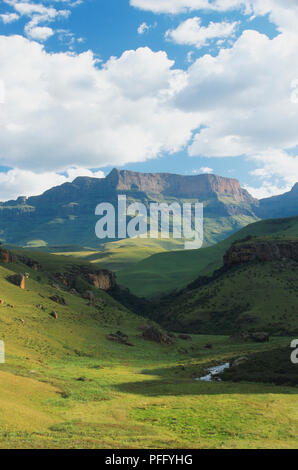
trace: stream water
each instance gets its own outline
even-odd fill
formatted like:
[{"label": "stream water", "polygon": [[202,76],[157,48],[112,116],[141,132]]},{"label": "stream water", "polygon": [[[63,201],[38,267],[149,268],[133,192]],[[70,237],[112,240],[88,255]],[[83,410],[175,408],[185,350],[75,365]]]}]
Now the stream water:
[{"label": "stream water", "polygon": [[[230,367],[230,363],[226,363],[213,367],[207,369],[207,370],[209,373],[203,377],[197,378],[194,380],[201,381],[213,381],[216,376],[224,371],[224,370],[229,368]],[[217,380],[221,380],[219,377]]]}]

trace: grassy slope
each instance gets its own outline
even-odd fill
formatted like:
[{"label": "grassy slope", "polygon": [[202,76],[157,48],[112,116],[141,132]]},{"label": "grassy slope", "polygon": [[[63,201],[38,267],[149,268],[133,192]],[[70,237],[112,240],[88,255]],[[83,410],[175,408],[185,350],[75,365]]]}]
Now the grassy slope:
[{"label": "grassy slope", "polygon": [[240,381],[253,382],[274,383],[278,385],[285,384],[289,385],[294,384],[298,385],[298,370],[297,365],[289,361],[289,348],[279,348],[272,351],[259,352],[250,355],[247,361],[238,366],[227,369],[221,377],[223,380],[227,380],[235,382]]},{"label": "grassy slope", "polygon": [[[73,222],[63,219],[59,219],[51,223],[47,232],[53,236],[53,241],[57,237],[56,245],[50,245],[42,239],[38,238],[43,235],[39,233],[35,233],[36,238],[25,242],[26,249],[36,249],[55,254],[71,256],[84,259],[93,263],[100,263],[102,267],[116,271],[124,269],[155,254],[174,251],[183,249],[184,245],[184,239],[176,240],[171,237],[168,239],[145,239],[141,238],[130,239],[126,239],[102,243],[98,240],[94,240],[89,239],[90,247],[83,247],[84,243],[78,232],[76,240],[77,245],[65,245],[65,239],[74,240],[73,235],[70,237],[71,226],[67,226]],[[204,219],[204,228],[205,246],[214,244],[218,241],[223,239],[255,220],[253,217],[245,215],[240,215],[236,216],[230,216]],[[62,227],[63,223],[63,232],[56,229]],[[82,246],[78,245],[82,241]]]},{"label": "grassy slope", "polygon": [[100,263],[101,266],[115,271],[128,266],[144,259],[156,253],[167,252],[173,250],[180,250],[183,246],[183,241],[170,239],[169,240],[143,239],[138,238],[134,239],[127,239],[106,243],[98,250],[87,249],[83,251],[79,249],[74,251],[63,252],[61,247],[56,254],[76,257],[84,259],[92,263]]},{"label": "grassy slope", "polygon": [[164,323],[175,329],[205,333],[230,333],[242,330],[267,331],[277,334],[298,334],[298,318],[297,314],[298,298],[298,264],[290,261],[281,261],[283,262],[250,263],[230,269],[218,278],[213,280],[206,285],[192,290],[187,290],[182,294],[169,299],[169,303],[164,306],[161,317]]},{"label": "grassy slope", "polygon": [[[107,303],[100,311],[89,305],[81,297],[62,291],[68,305],[60,306],[48,299],[51,294],[61,292],[49,284],[47,277],[21,265],[0,265],[0,297],[5,303],[0,306],[0,335],[6,346],[6,364],[0,364],[0,448],[7,448],[143,448],[190,448],[194,447],[219,448],[297,448],[298,405],[297,388],[257,384],[209,383],[195,382],[192,377],[202,375],[206,366],[250,353],[289,345],[289,338],[276,338],[265,345],[236,343],[226,337],[194,336],[192,342],[186,343],[181,340],[171,346],[163,346],[143,340],[137,326],[145,321],[128,312],[103,292],[97,293]],[[5,278],[15,270],[30,272],[25,292],[10,284]],[[135,347],[130,347],[107,341],[106,334],[117,329],[127,332]],[[66,264],[64,258],[55,269],[58,258],[43,257],[43,267],[48,271],[57,271]],[[52,310],[58,311],[59,319],[55,320],[49,315]],[[213,350],[207,350],[204,346],[208,342],[213,342]],[[46,310],[38,309],[37,304],[42,304]]]},{"label": "grassy slope", "polygon": [[249,235],[258,236],[271,235],[285,237],[298,236],[298,216],[293,218],[268,220],[257,222],[248,226],[226,239],[213,246],[197,250],[173,252],[154,255],[144,260],[129,268],[122,270],[118,273],[118,279],[119,283],[128,288],[135,294],[141,296],[152,296],[182,288],[198,276],[209,274],[222,265],[222,257],[226,251],[234,241],[242,239]]}]

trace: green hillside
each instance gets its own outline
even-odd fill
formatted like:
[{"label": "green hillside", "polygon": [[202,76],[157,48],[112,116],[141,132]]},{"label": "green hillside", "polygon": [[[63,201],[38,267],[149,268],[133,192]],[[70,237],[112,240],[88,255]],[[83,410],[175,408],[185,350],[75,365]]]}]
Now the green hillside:
[{"label": "green hillside", "polygon": [[181,294],[176,296],[172,296],[163,303],[163,308],[152,318],[158,318],[166,327],[180,331],[191,331],[196,333],[229,334],[241,331],[269,331],[270,333],[284,335],[298,335],[298,263],[290,260],[261,263],[257,261],[233,267],[214,274],[210,279],[199,279]]},{"label": "green hillside", "polygon": [[[83,219],[79,228],[79,222],[67,218],[63,218],[53,221],[47,221],[44,226],[42,223],[36,230],[33,237],[22,239],[14,239],[24,248],[30,250],[34,249],[40,251],[75,257],[84,259],[92,263],[100,263],[101,267],[118,271],[124,269],[157,253],[166,253],[183,249],[185,239],[173,239],[172,234],[169,239],[137,238],[130,238],[106,242],[101,241],[95,238],[94,233],[95,220],[93,215],[88,219]],[[257,219],[254,217],[244,215],[240,216],[235,216],[211,218],[206,217],[204,220],[204,246],[211,245],[226,237]],[[84,239],[86,226],[91,237]],[[65,245],[65,239],[77,244]],[[12,230],[15,234],[17,231],[17,226],[13,225]],[[29,229],[24,231],[29,233]],[[86,242],[90,245],[85,246]]]},{"label": "green hillside", "polygon": [[[77,260],[32,252],[41,266],[38,272],[20,263],[0,264],[0,339],[5,342],[6,362],[0,365],[0,448],[227,448],[297,448],[298,405],[296,387],[280,386],[258,383],[214,383],[198,382],[193,379],[204,374],[206,367],[224,362],[240,356],[289,346],[290,338],[272,338],[270,342],[262,344],[238,342],[224,336],[192,336],[192,340],[187,342],[177,338],[172,345],[163,345],[143,339],[139,327],[147,322],[142,317],[132,314],[103,291],[93,289],[96,300],[91,305],[78,294],[73,293],[52,282],[51,273],[72,269]],[[29,274],[24,291],[11,283],[6,278],[16,272]],[[118,330],[128,335],[131,346],[107,340],[107,335]],[[65,299],[65,306],[50,299],[55,294]],[[213,343],[213,349],[205,349],[206,343]],[[51,314],[54,310],[57,315],[56,320]]]},{"label": "green hillside", "polygon": [[274,219],[261,221],[251,224],[237,232],[235,234],[213,246],[191,251],[179,251],[154,255],[126,269],[121,270],[118,274],[118,280],[120,284],[130,289],[135,295],[144,296],[154,296],[177,289],[178,291],[200,275],[210,274],[222,265],[222,259],[225,252],[234,241],[243,239],[249,236],[256,237],[270,236],[279,237],[298,237],[298,216],[284,219]]},{"label": "green hillside", "polygon": [[[62,251],[64,247],[58,247],[54,250],[56,254],[66,256],[83,259],[92,263],[98,264],[102,267],[116,271],[142,260],[156,253],[168,252],[174,250],[181,250],[183,246],[183,240],[165,239],[164,240],[147,238],[149,239],[134,238],[134,239],[127,238],[122,240],[105,243],[100,246],[98,250],[77,248],[73,249],[70,248],[69,251]],[[48,247],[50,251],[53,252],[52,248]]]}]

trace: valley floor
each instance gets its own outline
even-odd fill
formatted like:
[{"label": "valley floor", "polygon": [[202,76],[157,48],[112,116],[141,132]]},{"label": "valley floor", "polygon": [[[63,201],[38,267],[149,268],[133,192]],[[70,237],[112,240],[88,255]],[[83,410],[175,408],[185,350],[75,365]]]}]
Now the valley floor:
[{"label": "valley floor", "polygon": [[[201,376],[207,367],[252,352],[290,345],[290,338],[274,338],[267,344],[237,343],[224,336],[193,336],[192,342],[179,340],[175,345],[165,346],[144,341],[136,330],[130,330],[129,336],[135,348],[111,343],[98,354],[71,354],[67,357],[51,357],[42,360],[30,357],[22,359],[8,351],[6,364],[0,364],[0,448],[217,448],[298,448],[298,387],[275,386],[266,384],[221,382],[213,383],[195,381],[194,377]],[[206,343],[212,343],[213,349],[205,349]]]}]

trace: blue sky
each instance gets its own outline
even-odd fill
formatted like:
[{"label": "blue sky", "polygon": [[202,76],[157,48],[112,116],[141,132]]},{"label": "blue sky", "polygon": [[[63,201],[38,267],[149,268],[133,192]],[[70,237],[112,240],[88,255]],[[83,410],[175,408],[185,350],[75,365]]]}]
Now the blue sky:
[{"label": "blue sky", "polygon": [[280,0],[269,0],[265,7],[260,0],[164,0],[115,0],[49,1],[4,0],[0,2],[0,82],[4,91],[0,112],[0,187],[0,199],[4,200],[22,194],[37,194],[52,185],[69,181],[77,175],[102,176],[115,166],[137,171],[191,174],[206,172],[236,178],[257,197],[277,194],[289,189],[298,179],[297,145],[298,105],[293,98],[298,74],[296,21],[298,17],[297,2],[289,0],[287,6]]}]

